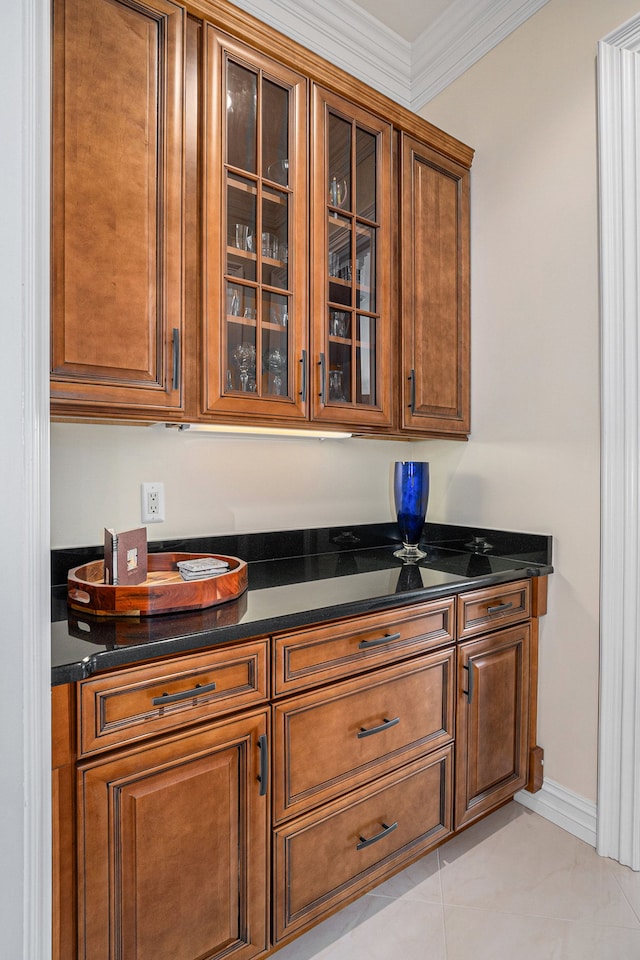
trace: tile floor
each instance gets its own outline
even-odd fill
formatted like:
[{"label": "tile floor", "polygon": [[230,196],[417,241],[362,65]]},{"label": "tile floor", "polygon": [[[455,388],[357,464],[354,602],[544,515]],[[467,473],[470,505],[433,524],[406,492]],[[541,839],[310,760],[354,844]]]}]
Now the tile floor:
[{"label": "tile floor", "polygon": [[597,855],[593,848],[513,801],[438,849],[275,954],[278,960],[640,960],[640,874]]}]

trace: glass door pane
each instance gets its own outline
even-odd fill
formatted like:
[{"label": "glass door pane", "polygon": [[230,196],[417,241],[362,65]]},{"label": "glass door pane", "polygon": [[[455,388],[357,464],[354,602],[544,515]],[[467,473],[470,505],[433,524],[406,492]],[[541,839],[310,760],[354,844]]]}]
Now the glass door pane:
[{"label": "glass door pane", "polygon": [[231,166],[249,172],[256,173],[257,128],[258,77],[256,73],[230,60],[227,67],[227,95],[226,99],[227,121],[227,163]]},{"label": "glass door pane", "polygon": [[226,318],[223,351],[226,361],[222,390],[224,394],[251,394],[256,398],[292,398],[293,388],[290,376],[290,323],[292,296],[289,278],[289,248],[291,232],[291,199],[289,157],[290,125],[290,90],[267,77],[260,68],[250,69],[231,60],[227,61],[226,121],[227,163],[225,169],[227,196]]},{"label": "glass door pane", "polygon": [[375,407],[378,401],[377,367],[376,356],[378,346],[376,335],[378,321],[377,306],[377,236],[380,226],[376,219],[378,182],[377,137],[357,122],[329,111],[327,150],[327,308],[324,338],[328,345],[323,395],[325,404],[346,404],[354,408]]}]

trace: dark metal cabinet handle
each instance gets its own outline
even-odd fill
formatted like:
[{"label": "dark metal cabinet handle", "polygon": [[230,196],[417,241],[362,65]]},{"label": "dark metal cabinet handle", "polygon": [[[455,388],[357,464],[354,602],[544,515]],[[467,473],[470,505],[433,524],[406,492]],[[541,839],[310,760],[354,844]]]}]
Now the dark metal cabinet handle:
[{"label": "dark metal cabinet handle", "polygon": [[177,390],[179,389],[180,381],[180,330],[177,328],[173,328],[172,335],[173,356],[172,389]]},{"label": "dark metal cabinet handle", "polygon": [[268,786],[268,751],[267,734],[262,734],[258,740],[258,747],[260,751],[260,769],[258,779],[260,786],[259,795],[262,796],[266,795]]},{"label": "dark metal cabinet handle", "polygon": [[390,825],[383,823],[383,830],[378,834],[368,839],[360,836],[360,841],[356,846],[356,850],[361,850],[377,842],[395,830],[399,826],[397,821]]},{"label": "dark metal cabinet handle", "polygon": [[466,695],[468,700],[468,704],[471,704],[473,695],[474,678],[473,663],[469,663],[468,665],[464,665],[463,669],[467,671],[467,689],[462,691],[464,695]]},{"label": "dark metal cabinet handle", "polygon": [[410,374],[408,378],[410,382],[410,401],[409,405],[412,413],[415,413],[416,389],[416,384],[415,371],[412,367]]},{"label": "dark metal cabinet handle", "polygon": [[359,644],[359,649],[365,649],[388,643],[400,639],[401,635],[399,632],[397,633],[369,640],[362,640]]},{"label": "dark metal cabinet handle", "polygon": [[326,402],[326,367],[325,354],[321,352],[319,361],[320,371],[320,401],[323,406]]},{"label": "dark metal cabinet handle", "polygon": [[302,365],[301,387],[300,394],[302,402],[305,403],[307,398],[307,351],[303,350],[300,362]]},{"label": "dark metal cabinet handle", "polygon": [[513,607],[513,602],[506,602],[495,606],[487,608],[487,614],[491,615],[509,610]]},{"label": "dark metal cabinet handle", "polygon": [[358,732],[357,737],[360,739],[379,733],[396,725],[400,722],[399,716],[392,719],[384,719],[383,723],[375,727],[369,728],[370,729],[363,728]]},{"label": "dark metal cabinet handle", "polygon": [[189,690],[170,695],[171,694],[164,693],[160,696],[152,699],[152,706],[162,706],[181,701],[196,698],[204,694],[216,690],[216,682],[204,685],[197,684],[194,688]]}]

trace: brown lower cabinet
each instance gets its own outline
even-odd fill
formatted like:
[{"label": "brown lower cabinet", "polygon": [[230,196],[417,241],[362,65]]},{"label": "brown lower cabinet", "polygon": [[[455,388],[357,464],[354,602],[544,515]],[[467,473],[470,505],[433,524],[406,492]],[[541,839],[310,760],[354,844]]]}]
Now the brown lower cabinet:
[{"label": "brown lower cabinet", "polygon": [[[540,748],[536,746],[537,618],[546,612],[546,578],[536,578],[244,642],[200,652],[114,670],[53,691],[54,771],[54,960],[245,960],[266,955],[447,839],[459,829],[508,800],[520,787],[540,788]],[[109,707],[107,729],[102,723],[106,703]]]},{"label": "brown lower cabinet", "polygon": [[231,955],[242,960],[259,955],[268,946],[268,800],[260,782],[260,738],[267,735],[268,715],[266,709],[228,721],[222,721],[182,736],[168,738],[78,766],[79,956],[82,960],[190,960]]},{"label": "brown lower cabinet", "polygon": [[500,799],[507,799],[527,784],[528,770],[530,624],[525,624],[461,644],[458,651],[458,676],[457,749],[455,815],[456,828],[466,825],[494,807]]}]

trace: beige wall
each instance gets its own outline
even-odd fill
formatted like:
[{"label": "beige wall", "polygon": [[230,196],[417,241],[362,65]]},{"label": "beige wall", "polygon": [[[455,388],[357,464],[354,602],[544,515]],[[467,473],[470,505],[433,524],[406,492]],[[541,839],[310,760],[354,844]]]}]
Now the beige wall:
[{"label": "beige wall", "polygon": [[146,479],[165,482],[167,522],[149,527],[150,538],[391,520],[391,463],[397,459],[428,459],[433,466],[429,519],[553,533],[556,572],[551,579],[549,615],[542,626],[539,742],[545,747],[546,776],[591,801],[596,795],[599,474],[597,222],[595,56],[597,40],[636,12],[636,4],[619,0],[551,0],[543,9],[423,110],[425,116],[476,148],[472,185],[472,375],[473,430],[471,442],[390,443],[385,441],[235,440],[161,433],[147,428],[54,424],[52,430],[52,546],[98,543],[103,525],[125,528],[139,523],[139,484]]},{"label": "beige wall", "polygon": [[[159,481],[165,483],[166,522],[148,526],[148,539],[254,531],[258,532],[347,523],[362,523],[392,520],[391,465],[397,459],[430,459],[430,444],[353,439],[344,440],[292,439],[232,439],[200,433],[191,435],[154,427],[52,424],[52,546],[92,545],[100,542],[104,525],[121,529],[140,524],[140,482]],[[434,464],[429,518],[442,518],[441,504],[446,494],[445,482]]]},{"label": "beige wall", "polygon": [[596,798],[597,752],[599,537],[599,359],[597,169],[595,62],[597,41],[638,12],[638,0],[551,0],[539,12],[422,110],[424,116],[476,148],[472,182],[472,260],[473,440],[457,455],[446,502],[447,519],[462,521],[478,516],[488,525],[547,530],[554,535],[556,571],[550,582],[550,610],[542,628],[538,740],[545,749],[545,775],[591,801]]}]

